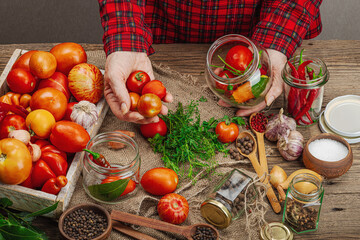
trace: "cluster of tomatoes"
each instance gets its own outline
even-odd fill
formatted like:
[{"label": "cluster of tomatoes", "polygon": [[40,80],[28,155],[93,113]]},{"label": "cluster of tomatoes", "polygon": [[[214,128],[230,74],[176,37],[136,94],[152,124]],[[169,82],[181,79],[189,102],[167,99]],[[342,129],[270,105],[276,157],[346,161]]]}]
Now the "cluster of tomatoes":
[{"label": "cluster of tomatoes", "polygon": [[[53,194],[57,194],[63,186],[67,185],[66,173],[73,153],[82,151],[90,139],[88,132],[80,125],[71,121],[70,117],[73,107],[78,101],[85,100],[95,103],[103,96],[103,76],[98,68],[88,63],[86,53],[81,45],[74,43],[62,43],[53,47],[49,52],[35,50],[29,51],[19,57],[8,74],[6,81],[10,91],[0,98],[0,152],[3,159],[0,163],[0,182],[7,184],[19,184],[23,186],[44,191]],[[70,103],[72,96],[77,100]]]}]

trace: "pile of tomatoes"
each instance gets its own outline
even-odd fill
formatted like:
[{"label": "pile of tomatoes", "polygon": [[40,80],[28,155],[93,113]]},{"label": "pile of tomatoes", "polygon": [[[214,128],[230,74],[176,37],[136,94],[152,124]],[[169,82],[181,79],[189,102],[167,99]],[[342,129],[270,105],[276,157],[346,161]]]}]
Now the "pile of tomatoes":
[{"label": "pile of tomatoes", "polygon": [[[14,64],[7,77],[6,81],[10,91],[4,95],[0,97],[0,152],[2,158],[0,162],[0,182],[7,184],[16,184],[35,189],[39,189],[52,194],[57,194],[63,186],[67,185],[66,173],[73,154],[83,150],[90,139],[88,132],[80,125],[70,120],[70,116],[73,107],[78,101],[85,100],[95,103],[99,101],[103,94],[103,77],[99,69],[93,65],[87,63],[87,54],[81,45],[74,43],[62,43],[55,46],[49,51],[31,50],[20,56]],[[12,132],[17,130],[22,130],[22,132]]]}]

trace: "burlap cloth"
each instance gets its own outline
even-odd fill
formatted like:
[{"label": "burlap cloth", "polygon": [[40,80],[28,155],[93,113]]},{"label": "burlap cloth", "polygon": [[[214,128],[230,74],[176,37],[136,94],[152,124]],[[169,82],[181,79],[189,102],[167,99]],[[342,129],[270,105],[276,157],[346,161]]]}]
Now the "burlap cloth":
[{"label": "burlap cloth", "polygon": [[[215,96],[206,85],[204,77],[199,79],[173,71],[166,66],[153,62],[153,66],[155,78],[163,82],[169,92],[173,93],[174,99],[174,103],[165,103],[169,109],[175,110],[179,101],[186,105],[191,100],[197,100],[202,96],[206,98],[208,102],[199,102],[199,107],[201,120],[207,120],[212,117],[219,118],[223,117],[224,115],[233,116],[236,109],[222,107],[217,105],[217,100]],[[199,179],[194,186],[188,179],[182,179],[176,191],[187,199],[189,204],[190,210],[188,218],[182,225],[189,225],[202,222],[207,222],[201,217],[200,210],[200,205],[206,198],[215,185],[222,178],[221,174],[229,172],[233,168],[252,170],[251,164],[247,161],[238,161],[232,160],[229,156],[225,156],[221,153],[216,156],[219,165],[216,169],[216,174],[208,178]],[[138,125],[118,120],[109,110],[103,122],[99,132],[103,132],[112,131],[117,129],[134,131],[136,133],[135,140],[138,144],[141,157],[141,175],[151,168],[163,166],[160,154],[155,154],[146,139],[141,136]],[[115,205],[99,204],[109,210],[115,209],[152,218],[159,219],[156,209],[157,203],[160,198],[149,195],[138,185],[139,189],[135,196],[120,203]],[[250,237],[245,231],[246,215],[233,222],[230,226],[223,230],[219,230],[221,239],[227,240],[236,239],[258,239],[257,235],[260,229],[258,226],[254,226]],[[69,205],[69,207],[82,203],[89,202],[95,203],[95,201],[86,194],[82,185],[82,176],[80,176],[75,190]],[[182,239],[181,236],[138,226],[136,229],[157,239]],[[103,69],[105,64],[105,54],[101,51],[90,51],[88,54],[88,62],[94,64]],[[113,230],[109,239],[133,239],[123,234]],[[250,172],[251,176],[255,176],[253,172]]]}]

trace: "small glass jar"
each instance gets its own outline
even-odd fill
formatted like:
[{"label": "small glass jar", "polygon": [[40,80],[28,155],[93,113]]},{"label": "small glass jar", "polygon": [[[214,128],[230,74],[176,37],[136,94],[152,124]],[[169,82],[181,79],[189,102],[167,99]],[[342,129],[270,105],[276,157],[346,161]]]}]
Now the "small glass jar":
[{"label": "small glass jar", "polygon": [[324,191],[321,180],[314,175],[307,173],[302,173],[304,174],[299,174],[294,177],[289,186],[286,197],[283,214],[283,223],[287,223],[294,232],[299,233],[303,233],[312,231],[316,231],[318,227],[319,217],[323,199]]},{"label": "small glass jar", "polygon": [[285,108],[287,114],[295,119],[298,125],[311,125],[317,122],[321,113],[324,91],[324,86],[329,78],[329,73],[326,65],[320,58],[310,57],[303,55],[302,60],[305,64],[310,63],[304,68],[299,66],[300,56],[296,56],[292,58],[287,62],[282,71],[282,78],[285,83],[285,89],[284,93],[285,99]]},{"label": "small glass jar", "polygon": [[[110,163],[111,167],[107,168],[99,165],[92,160],[93,156],[86,152],[83,161],[83,186],[87,194],[94,199],[103,203],[118,203],[123,199],[131,196],[135,194],[136,187],[139,182],[140,176],[140,170],[141,160],[137,143],[129,136],[120,132],[106,132],[97,135],[90,140],[87,145],[86,148],[92,151],[103,155],[108,162]],[[125,191],[130,193],[125,194],[121,194]]]},{"label": "small glass jar", "polygon": [[202,215],[208,222],[217,227],[221,228],[225,228],[230,225],[232,221],[237,219],[244,213],[245,209],[245,192],[246,194],[246,204],[252,203],[255,199],[257,194],[255,187],[252,183],[253,179],[249,176],[237,169],[234,169],[229,173],[217,184],[212,192],[208,197],[201,205],[200,210]]},{"label": "small glass jar", "polygon": [[260,233],[260,239],[263,240],[293,240],[293,234],[291,230],[285,225],[283,223],[277,222],[274,222],[267,224],[262,227]]},{"label": "small glass jar", "polygon": [[[248,109],[253,107],[264,101],[266,94],[270,88],[272,83],[271,65],[269,56],[266,50],[258,44],[241,35],[231,34],[230,35],[226,35],[218,39],[212,44],[207,53],[205,75],[208,86],[214,94],[227,103],[235,107],[242,109]],[[252,59],[247,68],[242,71],[237,71],[231,67],[229,65],[226,61],[226,57],[231,49],[236,46],[242,46],[249,50],[252,55]],[[245,54],[242,54],[246,51],[239,50],[237,53],[241,62]]]}]

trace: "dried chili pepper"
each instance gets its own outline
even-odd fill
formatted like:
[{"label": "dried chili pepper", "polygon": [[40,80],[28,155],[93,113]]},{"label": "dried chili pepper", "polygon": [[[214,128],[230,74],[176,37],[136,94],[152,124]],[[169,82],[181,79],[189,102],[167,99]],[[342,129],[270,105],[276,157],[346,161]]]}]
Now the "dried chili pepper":
[{"label": "dried chili pepper", "polygon": [[27,116],[29,112],[24,108],[22,106],[16,105],[12,105],[2,102],[0,102],[0,121],[2,121],[4,117],[5,117],[8,112],[11,112],[15,114],[19,115],[25,119]]},{"label": "dried chili pepper", "polygon": [[91,154],[93,161],[98,165],[102,167],[109,168],[112,166],[110,164],[103,155],[89,150],[87,149],[83,149],[83,151],[85,151]]}]

